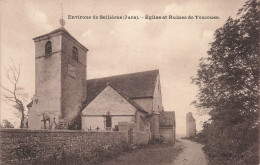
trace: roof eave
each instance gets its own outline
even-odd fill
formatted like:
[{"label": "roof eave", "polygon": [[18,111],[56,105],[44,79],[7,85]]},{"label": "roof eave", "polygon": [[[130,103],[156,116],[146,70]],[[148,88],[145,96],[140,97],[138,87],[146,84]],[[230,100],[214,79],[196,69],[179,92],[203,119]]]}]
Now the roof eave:
[{"label": "roof eave", "polygon": [[52,37],[58,35],[62,35],[64,34],[71,38],[75,41],[76,41],[77,44],[84,49],[87,53],[89,50],[70,34],[66,29],[62,27],[62,28],[57,29],[49,33],[33,38],[34,42],[37,42],[41,40],[41,38],[48,37]]}]

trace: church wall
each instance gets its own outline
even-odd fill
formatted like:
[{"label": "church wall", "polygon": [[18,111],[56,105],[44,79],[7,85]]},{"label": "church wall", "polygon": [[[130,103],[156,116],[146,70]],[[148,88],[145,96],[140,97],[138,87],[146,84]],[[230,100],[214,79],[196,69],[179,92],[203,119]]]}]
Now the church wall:
[{"label": "church wall", "polygon": [[128,116],[126,115],[134,116],[136,111],[137,111],[135,107],[134,107],[126,100],[112,88],[109,86],[108,86],[82,111],[83,116],[84,115],[97,115],[101,116],[103,115],[107,115],[108,110],[111,116],[115,115],[119,115]]},{"label": "church wall", "polygon": [[[150,126],[148,122],[144,122],[142,118],[141,120],[141,116],[145,117],[144,113],[138,112],[137,111],[136,116],[132,115],[133,116],[111,116],[112,124],[112,130],[115,129],[116,125],[118,126],[118,123],[121,122],[135,123],[135,130],[145,131],[149,131],[150,130]],[[96,129],[98,126],[99,130],[106,130],[105,124],[105,120],[106,120],[104,116],[94,116],[88,115],[90,116],[82,116],[82,129],[89,132],[90,126],[92,131]]]},{"label": "church wall", "polygon": [[[44,113],[42,112],[47,112],[51,113],[50,116],[55,117],[56,117],[57,120],[61,114],[61,104],[60,100],[61,96],[61,44],[61,36],[55,36],[48,39],[41,40],[37,42],[35,42],[35,57],[36,55],[35,64],[36,70],[35,83],[36,95],[38,99],[37,108],[39,112]],[[52,54],[48,56],[45,56],[45,45],[47,41],[51,41],[52,43]]]},{"label": "church wall", "polygon": [[102,130],[106,129],[103,127],[105,126],[104,121],[104,117],[102,116],[82,116],[82,130],[87,131],[89,131],[91,129],[93,132],[97,127],[100,128]]},{"label": "church wall", "polygon": [[1,146],[0,150],[1,164],[90,164],[90,162],[86,162],[87,160],[92,161],[109,153],[118,153],[126,149],[126,145],[128,140],[128,132],[96,132],[74,131],[64,130],[60,131],[40,130],[12,129],[0,129]]},{"label": "church wall", "polygon": [[152,97],[135,98],[132,98],[133,102],[134,101],[145,110],[150,114],[153,112],[151,111],[162,111],[163,109],[162,103],[161,86],[160,82],[160,78],[158,75],[156,82],[154,93],[153,99]]},{"label": "church wall", "polygon": [[137,128],[135,129],[142,131],[150,131],[150,124],[148,120],[145,120],[146,114],[143,113],[138,111],[136,115],[136,126]]},{"label": "church wall", "polygon": [[[105,130],[106,130],[105,124],[105,120],[106,120],[104,116],[82,116],[82,129],[85,131],[89,131],[90,127],[91,127],[92,132],[93,131],[98,127],[100,131]],[[133,122],[134,116],[111,116],[112,126],[112,130],[115,129],[115,125],[118,125],[119,122]]]},{"label": "church wall", "polygon": [[[86,97],[86,52],[79,46],[65,35],[63,35],[62,40],[62,77],[62,103],[63,118],[66,117],[67,119],[69,114],[78,113],[76,112],[80,109],[78,108],[85,99]],[[72,56],[72,52],[74,46],[78,49],[78,60],[75,60]]]},{"label": "church wall", "polygon": [[134,123],[135,117],[136,116],[112,116],[112,128],[116,128],[115,127],[116,124],[118,127],[118,123],[121,122],[130,122]]},{"label": "church wall", "polygon": [[159,75],[158,75],[155,88],[154,93],[153,109],[153,111],[162,111],[163,109],[162,103],[162,99],[161,88],[160,79]]},{"label": "church wall", "polygon": [[146,98],[136,98],[132,99],[135,103],[136,101],[136,103],[150,114],[152,113],[153,107],[153,99],[152,97],[148,97]]},{"label": "church wall", "polygon": [[82,111],[82,128],[86,130],[87,130],[91,127],[92,129],[97,127],[97,126],[102,129],[106,129],[105,126],[105,116],[108,112],[111,117],[112,123],[112,129],[115,128],[115,125],[118,125],[118,122],[125,122],[136,123],[136,129],[140,130],[141,128],[142,130],[146,129],[143,122],[140,117],[141,115],[144,117],[144,113],[137,111],[137,109],[126,100],[112,88],[108,86]]}]

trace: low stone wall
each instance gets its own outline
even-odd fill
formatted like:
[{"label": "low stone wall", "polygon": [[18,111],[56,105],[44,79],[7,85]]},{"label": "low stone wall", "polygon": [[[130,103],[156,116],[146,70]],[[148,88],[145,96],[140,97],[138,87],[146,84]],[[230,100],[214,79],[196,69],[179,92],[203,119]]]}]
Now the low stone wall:
[{"label": "low stone wall", "polygon": [[[68,163],[67,160],[74,160],[75,162],[79,162],[82,160],[89,160],[90,162],[97,158],[102,152],[103,155],[107,151],[119,152],[125,149],[127,142],[128,136],[127,132],[94,132],[72,131],[67,130],[59,131],[40,130],[10,129],[0,129],[1,155],[0,159],[3,164],[43,164]],[[135,134],[140,137],[145,135],[138,133]],[[134,140],[138,143],[143,140],[138,140]]]},{"label": "low stone wall", "polygon": [[142,131],[133,130],[133,144],[137,145],[144,144],[148,144],[150,140],[151,133],[150,132],[146,132]]}]

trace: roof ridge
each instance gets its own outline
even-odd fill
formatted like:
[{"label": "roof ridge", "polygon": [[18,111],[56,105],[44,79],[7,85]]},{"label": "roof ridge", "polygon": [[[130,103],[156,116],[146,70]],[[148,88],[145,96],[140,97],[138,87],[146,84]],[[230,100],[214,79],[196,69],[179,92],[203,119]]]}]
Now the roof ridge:
[{"label": "roof ridge", "polygon": [[112,78],[122,76],[127,76],[137,74],[146,73],[150,72],[154,72],[158,71],[158,75],[159,73],[159,69],[153,69],[155,70],[151,70],[145,71],[135,72],[123,74],[114,75],[105,77],[95,78],[91,79],[87,79],[87,81],[95,80],[100,79]]},{"label": "roof ridge", "polygon": [[95,96],[95,98],[93,98],[93,100],[92,100],[88,103],[87,104],[87,99],[84,100],[82,104],[83,104],[82,109],[82,110],[93,101],[94,100],[96,100],[94,99],[102,92],[103,92],[108,85],[104,87],[100,89],[101,90],[97,92],[99,93]]}]

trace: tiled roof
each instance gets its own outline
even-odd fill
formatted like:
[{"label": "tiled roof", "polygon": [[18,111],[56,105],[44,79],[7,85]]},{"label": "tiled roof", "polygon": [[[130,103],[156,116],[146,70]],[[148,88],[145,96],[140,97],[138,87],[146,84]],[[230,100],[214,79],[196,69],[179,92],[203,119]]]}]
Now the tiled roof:
[{"label": "tiled roof", "polygon": [[87,80],[87,98],[85,102],[83,107],[85,107],[108,85],[110,85],[115,89],[126,95],[130,98],[147,97],[153,97],[157,77],[159,74],[159,70],[152,70],[150,71],[140,72],[121,75],[120,75],[109,77],[94,79]]},{"label": "tiled roof", "polygon": [[173,111],[161,111],[159,115],[159,126],[162,127],[171,127],[175,125],[175,112]]},{"label": "tiled roof", "polygon": [[133,106],[138,110],[144,113],[149,113],[145,111],[145,110],[132,100],[126,95],[120,91],[114,88],[110,85],[108,85],[112,88],[126,100]]}]

